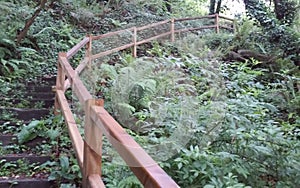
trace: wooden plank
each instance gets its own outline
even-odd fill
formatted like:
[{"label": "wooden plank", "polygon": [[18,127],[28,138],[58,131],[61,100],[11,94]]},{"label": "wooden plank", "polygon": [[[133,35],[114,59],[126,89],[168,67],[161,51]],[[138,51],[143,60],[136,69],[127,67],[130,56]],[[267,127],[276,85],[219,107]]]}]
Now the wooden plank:
[{"label": "wooden plank", "polygon": [[137,42],[137,46],[138,45],[149,42],[156,39],[169,35],[171,35],[171,31],[164,33],[150,38]]},{"label": "wooden plank", "polygon": [[215,22],[216,28],[215,26],[216,33],[219,33],[219,15],[217,14],[215,14]]},{"label": "wooden plank", "polygon": [[189,28],[183,29],[175,30],[175,33],[180,33],[190,31],[200,30],[207,29],[216,28],[216,25],[211,25],[209,26],[204,26],[196,28]]},{"label": "wooden plank", "polygon": [[85,102],[90,99],[92,99],[92,96],[91,95],[86,88],[83,83],[77,75],[74,79],[72,86],[72,89],[73,91],[77,97],[80,103],[83,107],[85,106]]},{"label": "wooden plank", "polygon": [[225,19],[233,22],[236,20],[234,19],[223,16],[219,15],[219,18]]},{"label": "wooden plank", "polygon": [[194,17],[186,18],[178,18],[174,19],[176,23],[177,20],[178,22],[181,21],[195,20],[209,18],[215,18],[215,15],[209,15],[205,16]]},{"label": "wooden plank", "polygon": [[169,22],[171,21],[169,20],[165,20],[163,21],[162,21],[150,24],[140,27],[137,28],[137,31],[139,31],[151,28],[152,27],[158,26],[164,24],[168,23]]},{"label": "wooden plank", "polygon": [[83,173],[83,182],[82,184],[83,188],[88,188],[89,186],[89,176],[93,174],[98,174],[101,178],[101,156],[94,152],[94,150],[90,148],[88,144],[85,141],[84,143],[84,150]]},{"label": "wooden plank", "polygon": [[[75,72],[74,70],[68,61],[66,54],[67,53],[59,53],[59,61],[62,67],[63,71],[66,75],[67,76],[69,81],[70,81],[71,84],[72,82],[72,81],[75,76]],[[63,85],[64,87],[64,84]]]},{"label": "wooden plank", "polygon": [[92,43],[93,39],[91,38],[94,36],[90,35],[89,38],[90,39],[89,42],[87,49],[87,51],[86,55],[88,58],[88,65],[91,65],[92,61],[91,57],[92,55]]},{"label": "wooden plank", "polygon": [[101,178],[98,174],[91,174],[93,175],[89,175],[88,180],[89,180],[89,184],[91,188],[105,188],[105,186]]},{"label": "wooden plank", "polygon": [[61,62],[62,67],[67,76],[69,81],[72,86],[72,88],[78,98],[80,103],[84,106],[86,101],[93,98],[92,97],[91,94],[90,94],[82,82],[71,66],[68,62],[65,53],[60,53],[59,58]]},{"label": "wooden plank", "polygon": [[169,177],[162,169],[135,141],[114,119],[103,107],[92,106],[91,113],[91,117],[94,122],[101,128],[103,132],[107,137],[110,142],[131,169],[133,172],[145,187],[166,187],[170,188],[175,187],[179,187],[174,180]]},{"label": "wooden plank", "polygon": [[62,89],[63,87],[63,86],[65,79],[65,75],[63,71],[62,66],[58,60],[57,65],[57,69],[59,70],[57,70],[56,85],[56,89]]},{"label": "wooden plank", "polygon": [[88,63],[89,59],[88,57],[85,57],[80,63],[75,70],[76,74],[79,75],[80,75],[80,74],[84,69]]},{"label": "wooden plank", "polygon": [[132,54],[135,59],[137,56],[137,43],[136,45],[137,39],[137,29],[135,26],[133,33],[133,41],[134,45],[133,48],[133,52],[132,53],[134,54]]},{"label": "wooden plank", "polygon": [[[57,63],[58,70],[57,72],[56,83],[55,90],[59,90],[58,89],[62,90],[64,85],[65,77],[65,73],[64,75],[62,67],[59,61]],[[54,110],[54,114],[57,115],[59,114],[60,106],[58,100],[57,95],[57,93],[55,97]]]},{"label": "wooden plank", "polygon": [[56,93],[58,97],[57,96],[61,109],[61,111],[63,115],[68,128],[70,139],[71,137],[73,147],[75,151],[76,156],[80,169],[81,167],[81,172],[83,172],[83,151],[84,147],[83,140],[80,134],[76,123],[72,113],[69,107],[69,105],[64,93],[62,90],[57,90]]},{"label": "wooden plank", "polygon": [[[81,73],[87,65],[89,61],[89,58],[87,57],[85,57],[80,63],[75,70],[75,74],[78,75],[82,74]],[[67,78],[67,80],[65,80],[64,89],[65,92],[70,86],[70,82]]]},{"label": "wooden plank", "polygon": [[67,58],[69,59],[73,56],[84,46],[89,42],[89,37],[86,37],[82,40],[72,48],[66,53]]},{"label": "wooden plank", "polygon": [[94,36],[93,35],[92,40],[98,40],[102,38],[108,37],[119,34],[125,32],[132,32],[134,28],[133,26],[132,28],[130,28],[122,30],[111,32],[104,34],[96,36]]},{"label": "wooden plank", "polygon": [[86,101],[85,110],[85,123],[84,128],[85,140],[86,142],[92,150],[93,149],[100,157],[102,154],[102,134],[103,134],[100,128],[94,125],[94,121],[90,118],[90,113],[91,107],[92,105],[96,105],[96,101],[95,99],[91,99]]},{"label": "wooden plank", "polygon": [[126,49],[131,47],[134,46],[134,43],[130,43],[110,50],[103,52],[93,55],[92,55],[91,59],[93,60],[107,55],[111,54],[115,52],[119,52],[118,51]]},{"label": "wooden plank", "polygon": [[174,19],[171,19],[171,26],[170,30],[171,34],[171,42],[174,42],[175,40],[175,31],[174,33],[175,29],[175,23]]},{"label": "wooden plank", "polygon": [[218,27],[229,30],[233,30],[234,32],[234,28],[233,27],[223,26],[221,25]]}]

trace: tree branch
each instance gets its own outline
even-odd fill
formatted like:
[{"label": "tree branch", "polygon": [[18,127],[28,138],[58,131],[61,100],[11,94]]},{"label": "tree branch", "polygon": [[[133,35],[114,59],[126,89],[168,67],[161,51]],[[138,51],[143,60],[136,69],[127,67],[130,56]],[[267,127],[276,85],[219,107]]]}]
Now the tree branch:
[{"label": "tree branch", "polygon": [[26,37],[27,33],[28,32],[30,27],[34,22],[34,21],[41,11],[44,9],[47,2],[47,0],[41,0],[39,8],[35,11],[32,17],[28,20],[26,22],[24,27],[21,31],[17,36],[16,38],[17,42],[16,41],[17,45],[19,45],[22,40]]}]

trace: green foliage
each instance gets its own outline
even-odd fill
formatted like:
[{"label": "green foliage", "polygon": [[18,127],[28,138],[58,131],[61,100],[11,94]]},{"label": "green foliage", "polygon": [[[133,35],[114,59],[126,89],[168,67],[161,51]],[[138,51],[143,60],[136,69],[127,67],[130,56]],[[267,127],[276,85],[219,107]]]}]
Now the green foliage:
[{"label": "green foliage", "polygon": [[231,172],[237,172],[241,175],[245,177],[249,176],[249,172],[241,167],[233,164],[238,163],[243,163],[242,159],[235,155],[230,153],[224,152],[220,152],[214,153],[210,152],[208,148],[204,148],[200,150],[198,146],[190,146],[190,148],[183,150],[179,156],[174,159],[174,163],[171,164],[175,166],[168,167],[165,169],[170,169],[170,173],[177,179],[179,184],[190,187],[248,187],[241,183],[240,183],[237,176]]},{"label": "green foliage", "polygon": [[51,180],[63,179],[70,180],[74,180],[76,177],[73,173],[72,171],[75,170],[78,174],[79,168],[78,166],[70,166],[69,158],[66,156],[61,155],[59,159],[59,165],[56,166],[60,166],[60,169],[58,170],[53,170],[51,173],[51,174],[48,179]]},{"label": "green foliage", "polygon": [[[203,136],[201,132],[191,139],[192,145],[187,149],[182,149],[179,155],[171,159],[163,165],[168,172],[182,185],[196,185],[216,187],[223,187],[232,186],[243,187],[246,185],[250,185],[254,187],[269,186],[275,186],[273,185],[292,187],[299,184],[297,178],[299,175],[298,169],[300,164],[298,157],[300,151],[298,138],[299,126],[293,123],[281,123],[277,121],[278,109],[271,103],[263,101],[262,98],[270,99],[271,98],[275,99],[279,96],[268,96],[268,91],[274,90],[263,85],[265,80],[259,81],[262,77],[264,70],[253,70],[243,64],[224,64],[222,69],[224,72],[222,73],[226,80],[226,96],[228,97],[225,101],[227,106],[225,120],[220,127],[222,131],[217,135],[209,147],[201,147],[201,143],[199,139]],[[283,89],[293,93],[294,88],[287,88]],[[293,118],[299,119],[299,116]],[[282,83],[281,87],[286,84]],[[223,178],[227,176],[229,179]]]},{"label": "green foliage", "polygon": [[[31,2],[19,3],[5,2],[1,1],[0,4],[0,57],[0,74],[6,77],[7,80],[21,79],[26,75],[30,75],[33,77],[42,74],[53,74],[53,70],[56,70],[56,63],[57,53],[61,51],[67,51],[77,42],[78,34],[73,31],[74,27],[69,24],[64,23],[59,19],[57,19],[57,10],[51,9],[47,9],[40,14],[35,20],[35,21],[31,26],[25,38],[20,45],[15,44],[15,39],[19,30],[23,28],[25,24],[25,20],[28,20],[32,15],[35,9],[36,4]],[[65,5],[61,2],[57,1],[54,5],[57,3],[62,6]],[[66,12],[71,10],[65,9]]]},{"label": "green foliage", "polygon": [[31,176],[34,172],[35,171],[39,170],[39,166],[35,166],[37,165],[33,163],[30,164],[28,161],[19,159],[19,160],[11,162],[7,162],[5,159],[1,159],[0,162],[1,167],[0,168],[0,176],[3,177],[14,176],[12,175],[18,174],[24,176]]},{"label": "green foliage", "polygon": [[[58,138],[58,137],[61,133],[61,128],[58,126],[62,123],[60,122],[59,121],[60,117],[57,117],[53,119],[55,120],[51,120],[51,118],[44,120],[34,120],[30,122],[27,126],[23,126],[19,133],[17,133],[18,141],[21,144],[25,143],[31,140],[32,140],[38,136],[46,138],[49,138],[50,140],[54,140]],[[47,125],[52,123],[54,122],[56,123],[55,127],[51,126],[49,129]]]},{"label": "green foliage", "polygon": [[[194,93],[195,87],[191,85],[189,80],[183,77],[184,75],[180,67],[177,67],[176,60],[172,59],[163,58],[157,61],[154,59],[142,59],[130,64],[130,66],[119,69],[119,74],[112,87],[111,90],[112,107],[116,116],[120,122],[122,122],[127,125],[142,130],[143,128],[152,129],[148,123],[139,122],[138,126],[130,125],[130,116],[137,112],[144,111],[150,111],[150,117],[152,113],[157,113],[151,110],[153,107],[159,105],[163,101],[167,101],[171,96],[188,95]],[[136,122],[133,119],[131,121]]]},{"label": "green foliage", "polygon": [[[143,7],[153,11],[157,14],[162,15],[166,15],[164,16],[170,15],[173,17],[183,17],[199,15],[204,15],[208,12],[204,6],[206,2],[205,0],[200,0],[196,1],[192,0],[174,0],[170,1],[162,0],[150,0],[146,1],[144,0],[140,1],[140,0],[136,2],[136,3]],[[168,12],[168,4],[169,4],[171,8],[171,12]]]},{"label": "green foliage", "polygon": [[[274,49],[279,48],[283,51],[285,56],[291,59],[294,63],[298,65],[300,61],[299,53],[300,49],[300,41],[299,34],[292,30],[289,26],[294,20],[294,16],[298,10],[295,7],[286,12],[282,12],[282,4],[280,4],[281,9],[280,9],[279,13],[287,14],[281,18],[284,20],[278,20],[273,12],[261,1],[251,0],[245,2],[248,17],[256,21],[262,27],[263,31],[258,38],[258,41],[267,41],[269,46]],[[293,0],[285,2],[287,6],[293,6]]]},{"label": "green foliage", "polygon": [[125,188],[129,187],[130,188],[139,188],[143,187],[143,186],[136,177],[130,170],[128,167],[123,164],[116,164],[112,161],[108,161],[104,159],[105,163],[104,161],[102,167],[103,180],[105,184],[106,187],[112,187],[110,188],[116,187],[120,187]]}]

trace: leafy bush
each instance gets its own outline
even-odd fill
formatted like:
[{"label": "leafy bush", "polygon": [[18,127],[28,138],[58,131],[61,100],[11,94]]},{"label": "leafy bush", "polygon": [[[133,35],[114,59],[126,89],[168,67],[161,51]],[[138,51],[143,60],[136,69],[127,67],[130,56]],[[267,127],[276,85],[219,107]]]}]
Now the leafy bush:
[{"label": "leafy bush", "polygon": [[297,33],[289,27],[294,20],[297,12],[297,8],[292,8],[285,12],[281,10],[289,6],[293,6],[294,2],[292,1],[288,1],[284,2],[285,6],[280,2],[280,11],[277,13],[285,14],[281,20],[276,17],[274,13],[261,1],[250,0],[246,2],[247,16],[248,14],[249,18],[255,20],[262,28],[264,32],[260,34],[263,34],[258,38],[264,42],[266,38],[268,43],[273,49],[280,48],[284,52],[284,56],[289,58],[297,65],[299,65],[300,59],[299,55],[300,47],[300,41],[299,34]]}]

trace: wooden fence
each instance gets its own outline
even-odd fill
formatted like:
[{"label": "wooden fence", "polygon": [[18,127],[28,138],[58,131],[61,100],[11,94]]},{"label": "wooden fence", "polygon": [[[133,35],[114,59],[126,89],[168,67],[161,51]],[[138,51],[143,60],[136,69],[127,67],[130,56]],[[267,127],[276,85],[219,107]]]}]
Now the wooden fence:
[{"label": "wooden fence", "polygon": [[[55,90],[56,94],[55,107],[55,112],[63,115],[65,120],[76,156],[79,165],[83,176],[83,187],[106,187],[102,181],[101,176],[102,144],[102,136],[105,135],[109,141],[140,181],[146,187],[164,187],[168,188],[179,187],[173,179],[168,176],[163,170],[117,122],[103,107],[104,100],[98,99],[94,99],[82,82],[79,78],[79,75],[86,66],[96,59],[128,48],[132,48],[133,56],[137,57],[137,46],[163,37],[169,37],[174,43],[176,34],[191,31],[206,29],[214,29],[218,33],[222,28],[233,30],[233,20],[216,14],[207,16],[191,18],[172,19],[151,24],[141,27],[135,27],[127,29],[96,36],[88,36],[86,37],[66,53],[58,53],[58,70]],[[132,32],[132,42],[100,53],[92,54],[92,42],[107,37],[118,35],[123,32]],[[80,134],[72,112],[65,96],[65,91],[70,87],[75,94],[84,110],[85,117],[84,126],[84,140]],[[200,20],[205,18],[214,19],[214,24],[195,28],[186,28],[176,29],[175,24],[189,20]],[[150,28],[155,28],[164,24],[169,24],[169,31],[142,40],[138,40],[138,36],[139,32]],[[85,55],[76,69],[71,66],[70,59],[84,47],[86,46]],[[231,26],[220,26],[220,18],[231,22]]]}]

